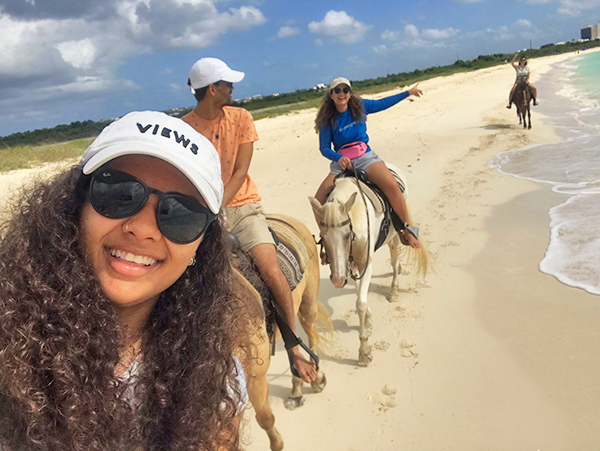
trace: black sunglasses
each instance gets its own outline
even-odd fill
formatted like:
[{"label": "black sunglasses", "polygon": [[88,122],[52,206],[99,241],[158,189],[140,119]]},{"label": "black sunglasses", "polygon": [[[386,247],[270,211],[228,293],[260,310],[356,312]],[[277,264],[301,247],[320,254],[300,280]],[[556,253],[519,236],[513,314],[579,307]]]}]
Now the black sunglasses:
[{"label": "black sunglasses", "polygon": [[156,194],[159,198],[156,214],[156,218],[159,229],[164,236],[171,241],[178,244],[188,244],[198,239],[205,231],[216,215],[194,198],[176,193],[165,193],[147,186],[141,181],[129,174],[109,168],[101,168],[92,175],[89,190],[89,196],[92,207],[102,216],[113,219],[122,219],[133,215],[142,209],[151,194]]},{"label": "black sunglasses", "polygon": [[344,94],[348,94],[351,90],[351,89],[347,87],[343,88],[336,87],[333,91],[337,94],[338,94],[343,91]]},{"label": "black sunglasses", "polygon": [[221,80],[213,84],[218,85],[222,84],[224,85],[228,88],[230,89],[233,88],[233,84],[232,82],[228,82]]}]

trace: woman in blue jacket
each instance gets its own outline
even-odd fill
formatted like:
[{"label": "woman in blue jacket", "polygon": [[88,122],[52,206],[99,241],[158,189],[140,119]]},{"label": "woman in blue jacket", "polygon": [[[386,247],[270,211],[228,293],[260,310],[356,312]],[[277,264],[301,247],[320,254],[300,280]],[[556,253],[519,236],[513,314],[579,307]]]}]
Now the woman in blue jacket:
[{"label": "woman in blue jacket", "polygon": [[[391,172],[379,157],[368,145],[369,139],[366,126],[366,115],[384,110],[412,95],[419,97],[423,94],[417,84],[405,92],[377,100],[362,99],[352,91],[350,81],[342,77],[333,80],[330,85],[328,94],[324,97],[315,121],[315,128],[319,135],[319,145],[322,155],[331,160],[330,173],[321,184],[314,197],[323,205],[333,185],[335,176],[349,167],[365,170],[370,180],[384,192],[401,221],[407,225],[408,214],[404,196]],[[407,244],[414,248],[421,247],[417,237],[411,233],[404,233]]]}]

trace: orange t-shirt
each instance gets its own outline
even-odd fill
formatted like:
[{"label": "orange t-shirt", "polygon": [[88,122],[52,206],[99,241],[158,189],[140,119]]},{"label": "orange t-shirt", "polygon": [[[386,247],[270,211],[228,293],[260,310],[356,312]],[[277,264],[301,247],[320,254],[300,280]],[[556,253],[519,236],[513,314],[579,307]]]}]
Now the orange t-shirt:
[{"label": "orange t-shirt", "polygon": [[[240,144],[258,141],[258,135],[251,114],[245,109],[237,107],[226,106],[222,108],[222,113],[215,119],[211,121],[201,118],[192,111],[181,118],[197,131],[206,137],[215,147],[220,157],[223,184],[227,184],[231,178]],[[227,207],[236,207],[261,200],[255,184],[247,173],[245,180]]]}]

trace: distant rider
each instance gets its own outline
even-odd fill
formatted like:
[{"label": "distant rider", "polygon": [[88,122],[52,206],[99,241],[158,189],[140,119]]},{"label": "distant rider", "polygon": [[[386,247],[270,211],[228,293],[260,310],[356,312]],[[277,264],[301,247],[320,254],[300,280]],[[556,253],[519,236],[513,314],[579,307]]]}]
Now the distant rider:
[{"label": "distant rider", "polygon": [[518,51],[513,57],[510,63],[516,71],[516,79],[514,84],[510,92],[508,106],[507,104],[506,108],[510,109],[513,100],[513,96],[518,83],[522,82],[526,82],[530,88],[531,94],[532,92],[533,103],[536,107],[538,105],[537,98],[537,90],[534,85],[529,82],[530,74],[530,69],[527,63],[527,59],[523,56],[520,60],[518,64],[515,63],[516,59],[519,53]]}]

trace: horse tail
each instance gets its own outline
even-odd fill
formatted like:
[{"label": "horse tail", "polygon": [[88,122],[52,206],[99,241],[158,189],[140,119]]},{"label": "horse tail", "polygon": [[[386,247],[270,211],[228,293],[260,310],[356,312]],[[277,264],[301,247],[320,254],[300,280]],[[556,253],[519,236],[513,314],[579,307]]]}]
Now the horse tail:
[{"label": "horse tail", "polygon": [[317,321],[310,326],[305,323],[305,319],[300,313],[298,317],[302,327],[305,331],[309,340],[309,343],[313,344],[313,348],[316,352],[327,354],[326,346],[329,341],[327,337],[318,330],[326,329],[330,337],[333,333],[334,329],[328,312],[322,303],[317,301],[316,310],[317,308]]},{"label": "horse tail", "polygon": [[[427,247],[425,242],[419,237],[420,248],[416,248],[408,247],[408,262],[410,266],[415,268],[417,274],[423,277],[427,274],[428,269],[429,265],[429,260]],[[409,224],[419,226],[414,220],[407,202],[408,222]]]}]

